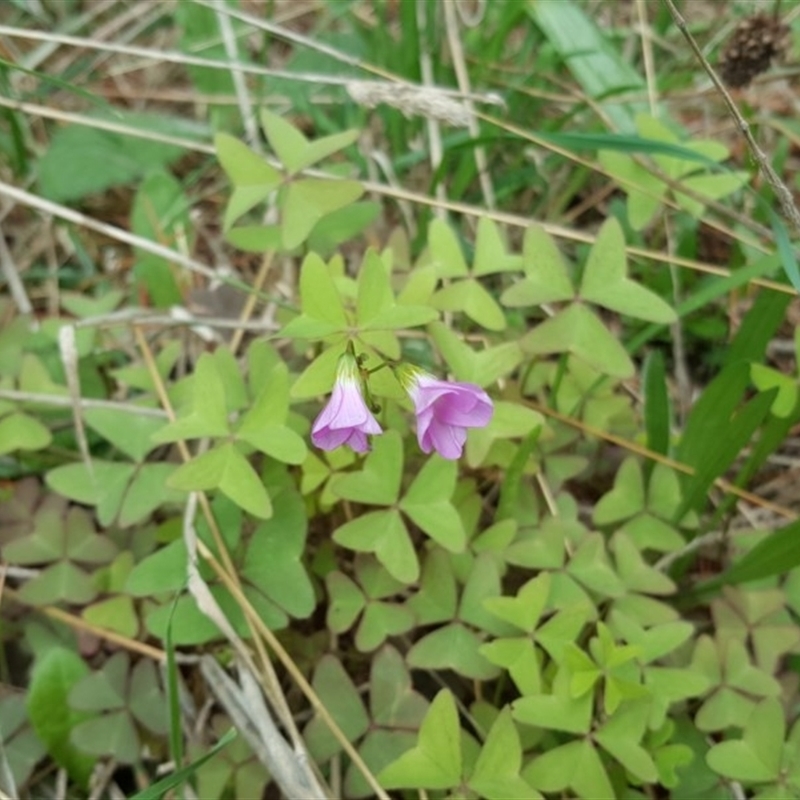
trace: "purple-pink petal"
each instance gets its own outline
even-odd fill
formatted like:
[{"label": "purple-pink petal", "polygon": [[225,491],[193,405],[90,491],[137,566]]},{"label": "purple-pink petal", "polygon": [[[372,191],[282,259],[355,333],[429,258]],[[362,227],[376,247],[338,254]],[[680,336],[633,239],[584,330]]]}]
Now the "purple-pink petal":
[{"label": "purple-pink petal", "polygon": [[348,442],[352,432],[350,428],[332,429],[328,427],[324,427],[312,431],[312,441],[315,446],[324,450],[332,450]]},{"label": "purple-pink petal", "polygon": [[460,458],[466,438],[466,428],[483,427],[490,421],[493,413],[493,404],[486,392],[475,384],[441,381],[427,374],[417,375],[410,391],[417,417],[417,434],[421,449],[427,453],[435,450],[446,459]]},{"label": "purple-pink petal", "polygon": [[[355,452],[364,453],[369,450],[369,445],[366,433],[357,429],[353,429],[345,443],[349,445]],[[381,432],[379,428],[377,433]],[[375,433],[375,431],[370,432]]]},{"label": "purple-pink petal", "polygon": [[364,402],[357,379],[345,376],[337,379],[329,402],[314,421],[312,428],[312,442],[322,450],[330,450],[347,443],[355,452],[365,452],[368,448],[367,434],[380,434],[382,430]]},{"label": "purple-pink petal", "polygon": [[453,460],[461,456],[466,439],[466,429],[441,423],[434,419],[428,427],[420,442],[421,449],[427,454],[434,450],[445,458]]}]

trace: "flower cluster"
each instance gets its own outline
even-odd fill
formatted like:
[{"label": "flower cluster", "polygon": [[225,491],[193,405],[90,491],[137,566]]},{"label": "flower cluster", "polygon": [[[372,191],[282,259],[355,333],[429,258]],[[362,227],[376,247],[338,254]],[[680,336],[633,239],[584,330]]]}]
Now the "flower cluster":
[{"label": "flower cluster", "polygon": [[[395,369],[398,378],[414,404],[417,426],[417,436],[420,448],[426,453],[436,452],[446,459],[457,459],[462,455],[468,428],[485,427],[493,415],[493,404],[486,392],[475,384],[440,380],[419,368],[403,365]],[[351,353],[346,353],[340,359],[335,383],[330,400],[314,422],[312,428],[312,440],[315,446],[328,451],[345,443],[358,453],[368,450],[367,434],[379,434],[383,431],[364,400],[357,361]]]}]

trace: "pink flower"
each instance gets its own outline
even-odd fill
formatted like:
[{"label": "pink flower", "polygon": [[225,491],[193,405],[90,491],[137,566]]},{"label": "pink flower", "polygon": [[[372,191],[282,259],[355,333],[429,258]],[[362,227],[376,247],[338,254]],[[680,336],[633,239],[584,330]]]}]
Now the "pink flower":
[{"label": "pink flower", "polygon": [[429,453],[434,450],[447,459],[456,459],[461,456],[466,439],[466,429],[487,426],[493,414],[493,403],[484,390],[472,383],[442,381],[427,373],[407,367],[401,378],[415,406],[418,442],[423,452]]},{"label": "pink flower", "polygon": [[356,452],[363,453],[369,449],[367,434],[379,434],[383,431],[363,400],[357,364],[353,356],[347,353],[340,358],[337,370],[337,377],[330,400],[315,420],[312,427],[312,440],[315,446],[324,450],[331,450],[344,444],[348,445]]}]

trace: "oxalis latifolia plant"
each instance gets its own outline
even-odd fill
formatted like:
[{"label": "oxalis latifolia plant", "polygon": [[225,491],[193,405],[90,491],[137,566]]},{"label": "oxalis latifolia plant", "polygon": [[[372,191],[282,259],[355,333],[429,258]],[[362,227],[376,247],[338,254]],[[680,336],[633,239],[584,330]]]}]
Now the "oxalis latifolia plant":
[{"label": "oxalis latifolia plant", "polygon": [[[12,469],[0,507],[0,548],[10,571],[1,597],[13,610],[3,641],[19,642],[31,675],[27,691],[0,696],[0,782],[25,786],[46,754],[84,796],[106,763],[156,782],[156,763],[173,762],[178,769],[146,796],[159,796],[188,780],[200,798],[259,797],[273,780],[286,796],[524,798],[792,798],[800,795],[800,729],[796,709],[800,598],[796,521],[740,531],[733,503],[752,477],[800,420],[796,380],[764,366],[766,347],[785,315],[788,295],[762,290],[679,431],[671,409],[668,372],[659,350],[642,347],[678,320],[656,271],[659,223],[671,223],[690,251],[726,202],[737,202],[751,175],[727,169],[728,148],[682,129],[678,119],[649,117],[619,100],[640,78],[612,47],[598,47],[613,85],[609,117],[630,133],[584,140],[626,201],[600,206],[608,218],[581,231],[582,245],[559,245],[541,224],[524,225],[517,238],[475,208],[473,219],[423,221],[415,244],[400,230],[378,240],[370,227],[382,208],[368,200],[347,159],[359,134],[351,129],[310,140],[283,116],[260,112],[269,159],[225,132],[215,136],[216,155],[232,186],[222,223],[229,244],[263,258],[260,275],[246,291],[269,304],[279,329],[275,335],[208,340],[160,327],[96,327],[133,298],[127,289],[59,294],[64,319],[47,319],[34,334],[21,316],[0,333],[0,445]],[[147,176],[137,191],[130,226],[152,240],[195,242],[183,186],[164,166],[172,155],[151,151]],[[190,281],[163,255],[136,254],[135,291],[159,309],[184,304]],[[549,32],[568,19],[568,36],[553,36],[546,58],[581,34],[600,35],[571,0],[487,6],[487,13],[531,14]],[[716,301],[778,262],[746,252],[740,273],[688,284],[679,312],[701,307],[712,318]],[[84,184],[63,180],[65,155],[78,153],[81,128],[59,129],[39,166],[67,200]],[[58,345],[62,330],[73,323],[84,442],[78,438]],[[297,293],[261,295],[262,278],[279,259],[297,273]],[[212,14],[193,47],[206,46],[218,31],[210,8],[183,3],[179,14]],[[596,77],[596,61],[562,52],[576,73]],[[405,154],[412,120],[390,130]],[[698,323],[696,335],[719,355],[715,338]],[[628,272],[628,247],[635,248],[641,272]],[[86,169],[92,188],[108,173]],[[413,51],[384,44],[394,58]],[[545,204],[530,215],[553,220]]]}]

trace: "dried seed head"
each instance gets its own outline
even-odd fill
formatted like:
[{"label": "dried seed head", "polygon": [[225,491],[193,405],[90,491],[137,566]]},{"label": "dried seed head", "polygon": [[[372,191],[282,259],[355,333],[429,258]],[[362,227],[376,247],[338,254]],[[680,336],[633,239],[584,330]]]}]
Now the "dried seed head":
[{"label": "dried seed head", "polygon": [[758,13],[744,19],[735,29],[720,59],[719,68],[722,79],[729,87],[738,88],[748,85],[755,77],[769,69],[773,58],[780,57],[784,50],[789,31],[787,27],[777,18],[764,13]]},{"label": "dried seed head", "polygon": [[376,81],[351,81],[346,84],[347,92],[354,101],[369,108],[373,108],[382,103],[398,109],[407,117],[417,115],[437,120],[458,127],[468,127],[470,120],[470,112],[464,103],[454,99],[438,89],[401,84],[395,84]]}]

